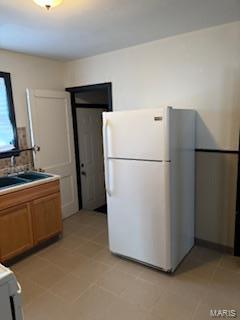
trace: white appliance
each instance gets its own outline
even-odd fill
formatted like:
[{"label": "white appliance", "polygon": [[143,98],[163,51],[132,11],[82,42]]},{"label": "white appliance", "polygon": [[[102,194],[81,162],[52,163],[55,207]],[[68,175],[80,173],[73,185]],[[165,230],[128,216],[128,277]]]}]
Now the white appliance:
[{"label": "white appliance", "polygon": [[107,194],[109,241],[111,252],[169,272],[174,271],[179,263],[192,247],[194,243],[194,205],[195,137],[195,111],[189,110],[175,109],[171,107],[128,111],[108,112],[103,112],[103,125],[105,172],[105,181]]},{"label": "white appliance", "polygon": [[21,305],[21,289],[12,271],[9,269],[0,264],[0,320],[23,320]]}]

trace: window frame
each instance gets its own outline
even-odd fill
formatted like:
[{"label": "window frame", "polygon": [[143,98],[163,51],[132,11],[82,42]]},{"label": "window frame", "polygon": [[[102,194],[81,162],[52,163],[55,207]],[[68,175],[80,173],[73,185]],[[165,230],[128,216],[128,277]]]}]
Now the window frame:
[{"label": "window frame", "polygon": [[14,104],[13,98],[11,81],[11,77],[10,73],[0,71],[0,78],[4,78],[7,93],[8,107],[9,111],[10,119],[12,126],[14,137],[14,144],[15,148],[9,151],[3,152],[0,151],[0,159],[12,157],[10,156],[18,156],[19,154],[19,148],[18,135],[17,130],[15,113]]}]

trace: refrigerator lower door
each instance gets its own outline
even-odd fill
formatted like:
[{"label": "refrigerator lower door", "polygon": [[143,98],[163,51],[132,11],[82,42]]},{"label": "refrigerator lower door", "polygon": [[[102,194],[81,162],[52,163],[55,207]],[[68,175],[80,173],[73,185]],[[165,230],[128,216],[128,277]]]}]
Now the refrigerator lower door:
[{"label": "refrigerator lower door", "polygon": [[128,257],[167,271],[171,270],[170,255],[170,215],[168,195],[168,181],[170,164],[165,162],[125,160],[110,159],[108,166],[109,181],[108,210],[109,239],[111,252]]}]

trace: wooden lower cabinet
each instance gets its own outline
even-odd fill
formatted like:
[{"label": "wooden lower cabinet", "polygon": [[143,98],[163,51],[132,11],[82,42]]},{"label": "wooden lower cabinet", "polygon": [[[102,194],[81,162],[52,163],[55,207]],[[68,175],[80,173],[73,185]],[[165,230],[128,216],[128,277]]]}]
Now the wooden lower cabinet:
[{"label": "wooden lower cabinet", "polygon": [[36,200],[31,203],[31,208],[33,224],[34,236],[34,243],[37,244],[58,234],[62,227],[61,212],[61,206],[59,194],[56,194],[48,196]]},{"label": "wooden lower cabinet", "polygon": [[5,210],[1,212],[0,219],[0,253],[1,261],[7,260],[12,258],[12,257],[16,256],[29,249],[33,247],[33,235],[31,218],[30,205],[28,204],[18,206],[14,207]]},{"label": "wooden lower cabinet", "polygon": [[32,248],[38,244],[62,233],[61,196],[60,198],[59,180],[18,191],[10,193],[4,195],[0,195],[0,262],[3,262],[13,258]]}]

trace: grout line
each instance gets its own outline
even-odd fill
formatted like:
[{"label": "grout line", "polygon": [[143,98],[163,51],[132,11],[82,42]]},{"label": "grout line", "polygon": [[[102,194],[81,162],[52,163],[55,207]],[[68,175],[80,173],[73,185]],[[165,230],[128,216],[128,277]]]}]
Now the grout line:
[{"label": "grout line", "polygon": [[200,300],[195,308],[195,310],[194,310],[192,315],[191,320],[194,320],[197,313],[201,305],[202,301]]},{"label": "grout line", "polygon": [[35,300],[37,300],[46,294],[46,292],[47,292],[49,291],[45,289],[44,292],[43,292],[38,296],[35,298],[34,298],[26,305],[24,306],[23,304],[23,308],[27,307],[25,308],[27,308],[32,305]]}]

